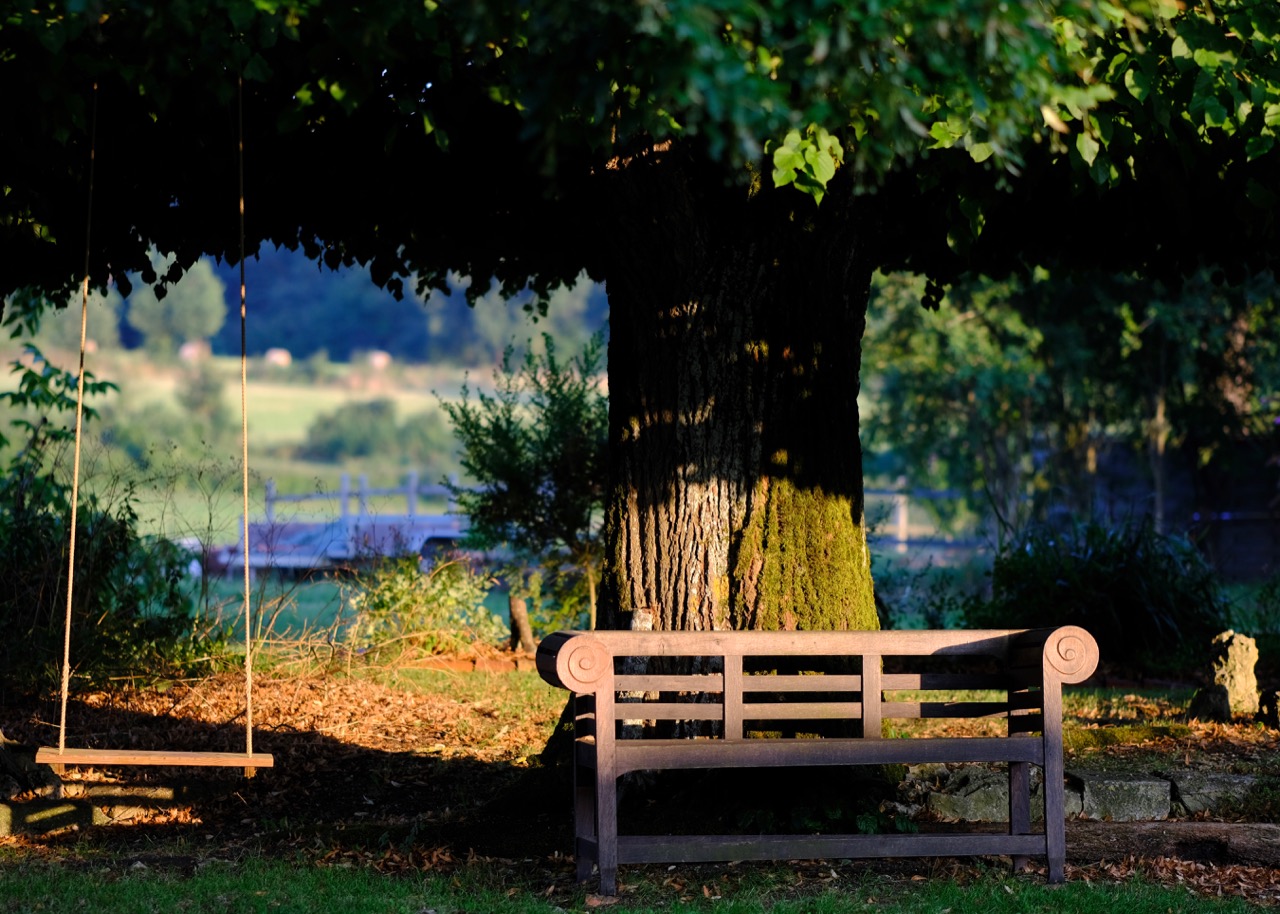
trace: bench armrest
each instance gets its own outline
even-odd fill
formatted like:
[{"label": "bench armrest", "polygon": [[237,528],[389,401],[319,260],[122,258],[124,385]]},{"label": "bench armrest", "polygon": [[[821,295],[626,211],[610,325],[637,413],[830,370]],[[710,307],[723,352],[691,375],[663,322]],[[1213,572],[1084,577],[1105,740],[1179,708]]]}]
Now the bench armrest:
[{"label": "bench armrest", "polygon": [[539,644],[536,655],[537,669],[542,678],[551,685],[580,694],[594,693],[613,680],[613,655],[600,640],[587,633],[567,632],[562,631],[547,636]]},{"label": "bench armrest", "polygon": [[1088,631],[1077,626],[1064,626],[1056,628],[1026,631],[1016,638],[1013,648],[1013,666],[1039,668],[1045,685],[1078,684],[1089,678],[1097,668],[1100,654],[1096,641]]}]

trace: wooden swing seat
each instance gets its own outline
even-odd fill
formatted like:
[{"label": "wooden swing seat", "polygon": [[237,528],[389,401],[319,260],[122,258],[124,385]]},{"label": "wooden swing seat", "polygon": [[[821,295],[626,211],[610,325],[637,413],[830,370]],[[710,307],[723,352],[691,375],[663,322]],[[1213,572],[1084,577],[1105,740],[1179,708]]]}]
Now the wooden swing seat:
[{"label": "wooden swing seat", "polygon": [[185,766],[264,768],[275,767],[272,754],[266,753],[99,749],[42,747],[36,754],[36,763],[56,765]]}]

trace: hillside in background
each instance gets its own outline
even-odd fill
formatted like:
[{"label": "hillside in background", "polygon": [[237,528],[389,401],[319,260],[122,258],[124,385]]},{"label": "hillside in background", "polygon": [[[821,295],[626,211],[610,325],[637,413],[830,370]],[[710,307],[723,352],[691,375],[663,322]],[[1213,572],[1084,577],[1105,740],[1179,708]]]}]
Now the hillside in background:
[{"label": "hillside in background", "polygon": [[[301,252],[267,248],[247,261],[248,319],[247,345],[250,356],[259,356],[272,348],[287,349],[296,361],[322,354],[331,361],[344,362],[371,351],[387,351],[397,362],[446,364],[471,367],[497,364],[505,347],[550,332],[565,351],[578,351],[590,336],[607,328],[608,300],[603,287],[583,276],[573,288],[562,288],[553,295],[546,316],[537,316],[526,310],[527,299],[505,299],[495,288],[481,293],[474,308],[467,304],[466,292],[473,280],[456,276],[451,295],[434,292],[422,299],[410,293],[400,300],[374,284],[366,268],[358,267],[333,271],[308,260]],[[239,267],[207,260],[199,263],[164,298],[184,311],[210,307],[208,286],[220,284],[227,318],[209,339],[214,355],[236,355],[240,350]],[[140,307],[156,308],[153,292],[134,277],[134,292],[124,301],[115,293],[96,297],[101,305],[91,313],[90,337],[109,347],[117,343],[131,349],[148,344]],[[47,335],[66,349],[78,335],[78,313],[50,315]]]}]

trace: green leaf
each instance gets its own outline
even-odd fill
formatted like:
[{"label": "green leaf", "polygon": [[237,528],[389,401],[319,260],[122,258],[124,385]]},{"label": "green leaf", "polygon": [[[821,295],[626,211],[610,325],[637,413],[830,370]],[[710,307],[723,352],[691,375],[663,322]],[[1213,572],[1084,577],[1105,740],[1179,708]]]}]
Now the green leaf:
[{"label": "green leaf", "polygon": [[992,144],[983,142],[985,143],[974,143],[968,149],[970,155],[974,162],[980,163],[990,158],[995,153]]},{"label": "green leaf", "polygon": [[254,11],[252,7],[236,4],[230,4],[227,10],[227,13],[233,27],[238,32],[243,32],[247,30],[252,26],[254,17]]},{"label": "green leaf", "polygon": [[1275,142],[1275,138],[1273,134],[1260,134],[1247,139],[1246,146],[1247,159],[1250,161],[1267,153],[1273,148]]},{"label": "green leaf", "polygon": [[1081,157],[1088,165],[1092,166],[1099,152],[1100,146],[1097,140],[1092,136],[1086,133],[1082,133],[1077,136],[1076,147],[1077,151]]},{"label": "green leaf", "polygon": [[790,145],[786,145],[784,140],[784,144],[775,150],[773,157],[774,169],[773,174],[775,185],[779,187],[785,186],[794,182],[798,171],[802,169],[804,165],[803,155],[798,149]]},{"label": "green leaf", "polygon": [[1246,185],[1246,197],[1252,203],[1262,209],[1273,209],[1280,201],[1275,192],[1255,179],[1250,179]]},{"label": "green leaf", "polygon": [[1144,71],[1136,67],[1124,72],[1124,84],[1129,93],[1138,101],[1142,101],[1150,94],[1152,87],[1152,77]]},{"label": "green leaf", "polygon": [[830,153],[826,150],[818,151],[813,162],[813,172],[817,179],[824,185],[830,181],[834,176],[836,169],[836,162]]},{"label": "green leaf", "polygon": [[935,142],[932,148],[950,148],[955,145],[958,136],[952,132],[946,123],[939,121],[932,124],[929,131],[930,135],[934,138]]},{"label": "green leaf", "polygon": [[242,74],[246,80],[265,83],[271,79],[272,71],[266,60],[259,54],[254,54],[246,63]]},{"label": "green leaf", "polygon": [[1217,98],[1212,96],[1205,99],[1203,108],[1205,121],[1206,125],[1212,127],[1221,127],[1228,121],[1229,115],[1227,110]]},{"label": "green leaf", "polygon": [[1224,56],[1210,50],[1203,48],[1199,48],[1194,51],[1192,56],[1195,63],[1204,69],[1211,70],[1217,70],[1223,62]]}]

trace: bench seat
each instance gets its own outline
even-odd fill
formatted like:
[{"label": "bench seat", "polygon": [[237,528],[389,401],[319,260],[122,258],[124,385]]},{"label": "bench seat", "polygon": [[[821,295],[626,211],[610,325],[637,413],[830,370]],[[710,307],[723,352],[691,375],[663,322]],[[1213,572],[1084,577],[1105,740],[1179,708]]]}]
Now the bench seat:
[{"label": "bench seat", "polygon": [[[1037,739],[971,738],[926,738],[867,740],[859,738],[835,738],[792,740],[776,739],[751,739],[731,742],[718,739],[641,739],[617,741],[614,770],[618,776],[634,771],[718,768],[798,767],[961,762],[984,763],[1017,761],[1043,765],[1043,747]],[[593,739],[584,739],[576,744],[577,765],[594,770],[596,764],[596,748]]]}]

